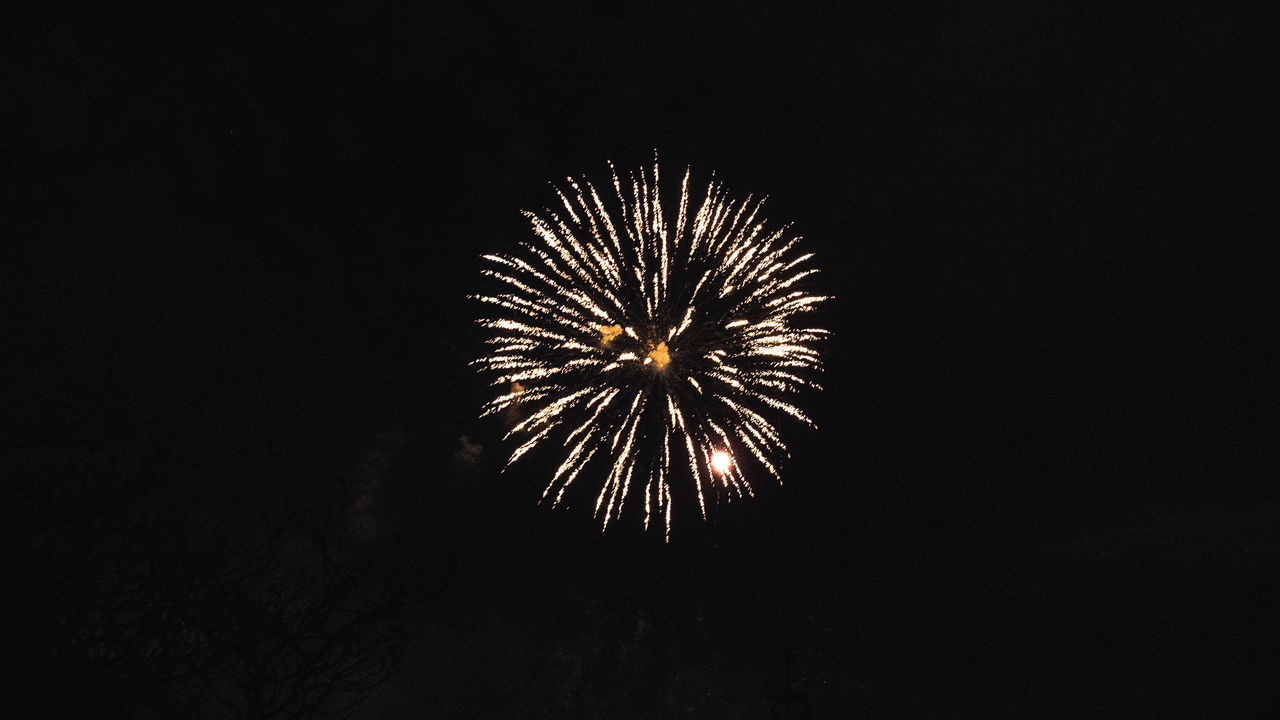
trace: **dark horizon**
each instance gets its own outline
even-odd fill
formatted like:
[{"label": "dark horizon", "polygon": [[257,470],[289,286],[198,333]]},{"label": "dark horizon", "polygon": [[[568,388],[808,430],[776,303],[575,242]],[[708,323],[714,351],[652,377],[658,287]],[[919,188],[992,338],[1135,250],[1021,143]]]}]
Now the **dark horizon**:
[{"label": "dark horizon", "polygon": [[[1230,347],[1262,293],[1227,247],[1248,237],[1264,197],[1261,156],[1248,142],[1263,130],[1260,7],[1177,7],[1153,15],[1049,5],[921,13],[861,9],[819,18],[776,7],[595,10],[559,3],[505,12],[435,5],[255,10],[108,7],[12,12],[4,37],[4,227],[14,268],[1,441],[11,568],[6,631],[19,688],[58,687],[47,706],[137,716],[264,717],[281,695],[280,717],[309,716],[352,699],[351,717],[1052,717],[1273,717],[1280,712],[1280,506],[1256,400]],[[657,150],[668,183],[685,169],[723,181],[735,196],[768,195],[766,217],[801,234],[823,272],[813,285],[827,295],[824,390],[803,398],[819,429],[790,428],[783,487],[761,481],[755,499],[677,516],[669,544],[632,517],[602,533],[589,508],[538,505],[549,468],[538,458],[503,473],[502,422],[478,417],[489,390],[469,363],[484,351],[475,303],[482,256],[530,236],[520,211],[552,203],[552,182],[648,164]],[[304,604],[339,596],[358,609],[343,642],[371,687],[315,701],[297,638],[337,633],[293,616],[291,586]],[[292,674],[282,680],[253,662],[271,647]]]}]

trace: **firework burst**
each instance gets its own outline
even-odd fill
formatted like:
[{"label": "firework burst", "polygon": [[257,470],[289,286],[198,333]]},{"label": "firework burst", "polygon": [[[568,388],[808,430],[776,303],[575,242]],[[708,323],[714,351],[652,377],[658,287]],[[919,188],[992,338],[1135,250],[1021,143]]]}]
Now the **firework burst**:
[{"label": "firework burst", "polygon": [[491,331],[488,354],[476,362],[499,390],[483,414],[509,413],[515,418],[507,436],[519,438],[507,466],[539,445],[562,448],[561,462],[542,495],[558,505],[574,481],[599,484],[594,507],[604,527],[641,493],[645,527],[661,522],[669,538],[673,482],[690,482],[704,519],[709,496],[732,499],[754,494],[749,477],[763,472],[780,481],[779,463],[788,453],[774,422],[787,417],[812,426],[804,411],[792,402],[799,389],[818,386],[811,378],[822,366],[816,345],[828,332],[799,324],[799,318],[827,298],[804,291],[804,280],[817,272],[786,228],[768,229],[760,215],[763,199],[734,202],[714,180],[691,205],[690,172],[685,172],[674,211],[662,207],[657,162],[622,179],[610,163],[613,193],[602,196],[590,182],[569,178],[556,192],[560,205],[539,213],[525,212],[536,237],[511,255],[486,255],[486,273],[502,288],[494,294],[474,296],[491,310],[479,323]]}]

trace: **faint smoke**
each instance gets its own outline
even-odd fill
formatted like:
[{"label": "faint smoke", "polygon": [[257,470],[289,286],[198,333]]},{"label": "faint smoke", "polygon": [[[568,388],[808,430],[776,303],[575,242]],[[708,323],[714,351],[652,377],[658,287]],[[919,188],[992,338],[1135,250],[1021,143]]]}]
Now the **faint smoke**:
[{"label": "faint smoke", "polygon": [[472,441],[469,436],[464,435],[459,438],[459,449],[455,452],[454,457],[455,462],[462,466],[468,466],[477,464],[482,458],[484,449],[482,445]]},{"label": "faint smoke", "polygon": [[350,514],[352,529],[361,540],[368,541],[373,539],[379,534],[379,529],[377,501],[384,484],[386,474],[389,470],[392,456],[398,447],[406,443],[406,437],[400,432],[387,432],[376,435],[376,446],[367,453],[360,464],[355,470],[352,502]]}]

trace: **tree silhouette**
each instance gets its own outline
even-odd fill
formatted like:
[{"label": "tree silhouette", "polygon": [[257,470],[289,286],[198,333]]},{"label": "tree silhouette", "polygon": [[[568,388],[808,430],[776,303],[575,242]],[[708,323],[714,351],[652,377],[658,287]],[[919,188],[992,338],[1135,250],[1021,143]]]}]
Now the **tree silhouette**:
[{"label": "tree silhouette", "polygon": [[389,542],[353,540],[340,481],[318,489],[315,497],[272,503],[227,478],[194,479],[169,473],[150,430],[159,419],[129,425],[113,419],[107,404],[78,401],[3,437],[4,525],[7,573],[4,588],[6,655],[23,660],[16,686],[57,711],[92,709],[98,715],[130,717],[297,718],[342,714],[392,675],[400,660],[405,625],[413,618],[403,569],[394,565]]}]

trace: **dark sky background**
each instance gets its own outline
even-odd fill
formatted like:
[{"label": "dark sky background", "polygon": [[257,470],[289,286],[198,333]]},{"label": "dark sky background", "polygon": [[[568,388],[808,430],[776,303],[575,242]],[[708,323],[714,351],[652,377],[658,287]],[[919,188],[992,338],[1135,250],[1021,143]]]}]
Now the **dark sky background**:
[{"label": "dark sky background", "polygon": [[[890,8],[826,14],[756,3],[663,10],[646,2],[609,8],[566,2],[506,9],[426,3],[124,9],[113,3],[70,11],[3,11],[0,143],[6,282],[4,467],[33,479],[5,501],[15,573],[11,601],[44,619],[15,625],[68,628],[52,608],[79,594],[72,555],[50,557],[19,521],[67,513],[58,458],[89,456],[131,467],[136,453],[182,507],[254,507],[235,522],[238,534],[269,533],[336,491],[351,547],[379,545],[414,599],[395,675],[363,696],[354,717],[440,718],[1095,717],[1275,717],[1280,711],[1280,502],[1255,400],[1228,342],[1247,329],[1244,310],[1261,300],[1228,247],[1257,240],[1263,160],[1247,140],[1269,124],[1262,108],[1275,86],[1256,82],[1267,38],[1258,6],[1172,4],[1153,14],[1044,2],[916,12]],[[479,254],[506,249],[528,233],[518,211],[550,203],[549,181],[647,162],[656,147],[666,168],[714,172],[738,195],[768,194],[771,220],[792,222],[818,256],[830,330],[824,391],[805,400],[820,429],[796,434],[785,486],[674,527],[670,544],[629,524],[601,533],[588,508],[549,509],[536,504],[548,468],[535,463],[499,476],[502,426],[477,419],[487,389],[467,364],[483,350],[466,294],[479,289]],[[34,629],[9,648],[49,680],[91,697],[133,681],[116,654],[78,654]],[[205,506],[193,488],[249,488]],[[86,535],[76,553],[114,558],[115,551]],[[102,482],[89,465],[76,465],[88,488]]]}]

